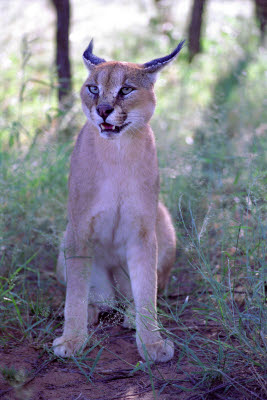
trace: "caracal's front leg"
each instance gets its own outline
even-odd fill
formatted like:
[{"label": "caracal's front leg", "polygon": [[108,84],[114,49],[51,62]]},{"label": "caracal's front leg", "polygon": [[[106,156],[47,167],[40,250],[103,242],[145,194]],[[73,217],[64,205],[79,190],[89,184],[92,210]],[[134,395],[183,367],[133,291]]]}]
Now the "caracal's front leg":
[{"label": "caracal's front leg", "polygon": [[151,238],[147,236],[137,240],[129,245],[127,253],[128,265],[136,311],[136,339],[139,352],[142,357],[146,359],[145,351],[149,358],[155,361],[159,361],[164,362],[170,360],[174,354],[174,350],[173,343],[168,340],[163,340],[158,330],[156,311],[157,283],[157,272],[156,268],[157,262],[157,247],[156,236],[154,233]]},{"label": "caracal's front leg", "polygon": [[90,253],[90,246],[80,245],[73,248],[66,249],[67,287],[64,315],[65,319],[63,335],[61,337],[54,339],[53,346],[55,354],[62,357],[69,357],[73,355],[82,347],[86,340],[87,336],[88,304],[89,278],[92,257]]}]

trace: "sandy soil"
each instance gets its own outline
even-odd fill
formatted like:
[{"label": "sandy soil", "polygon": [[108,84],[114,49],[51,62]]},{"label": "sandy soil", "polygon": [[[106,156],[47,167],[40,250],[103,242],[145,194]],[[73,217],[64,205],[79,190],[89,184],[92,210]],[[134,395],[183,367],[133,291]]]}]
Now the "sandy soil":
[{"label": "sandy soil", "polygon": [[[79,364],[73,360],[61,360],[54,357],[51,350],[52,340],[52,335],[48,335],[51,342],[46,343],[37,337],[18,340],[16,332],[13,333],[17,340],[10,340],[2,349],[0,346],[0,367],[9,368],[13,367],[22,374],[21,380],[25,385],[14,385],[14,380],[4,379],[0,373],[0,400],[115,400],[141,400],[160,399],[165,400],[188,399],[189,395],[178,388],[170,385],[166,385],[166,381],[172,380],[178,385],[189,387],[193,386],[188,379],[187,372],[192,372],[192,366],[184,364],[182,370],[177,371],[177,361],[179,357],[179,349],[176,350],[174,359],[169,362],[151,365],[151,371],[147,368],[133,372],[138,362],[142,362],[137,350],[134,331],[122,327],[119,314],[110,317],[104,316],[98,325],[93,327],[94,332],[89,347],[100,341],[100,344],[90,351],[84,360],[79,359]],[[63,309],[62,305],[65,295],[65,290],[56,280],[50,264],[42,273],[42,280],[48,303],[53,311],[61,307],[57,321],[60,325],[63,319]],[[92,375],[89,373],[100,350],[103,349]],[[56,337],[61,334],[62,328],[58,327],[54,333]],[[29,278],[28,282],[34,286],[35,282]],[[169,301],[181,301],[177,298]],[[151,380],[151,372],[154,378]],[[167,322],[163,325],[167,327]]]},{"label": "sandy soil", "polygon": [[[31,337],[31,333],[27,331],[25,338],[21,338],[21,331],[17,329],[9,332],[11,338],[13,334],[14,339],[8,340],[0,350],[0,400],[150,400],[154,399],[167,400],[187,400],[240,399],[245,400],[255,398],[250,396],[239,397],[233,385],[230,392],[225,390],[230,384],[226,382],[216,381],[205,387],[193,388],[202,378],[197,373],[197,367],[185,357],[181,359],[181,349],[176,347],[174,359],[166,363],[157,363],[149,367],[142,362],[137,350],[134,331],[122,327],[119,313],[112,316],[103,315],[98,325],[92,327],[92,336],[85,352],[89,349],[88,354],[77,359],[60,360],[54,356],[51,350],[52,338],[51,329],[46,341],[42,335],[46,325],[35,331],[40,332],[40,336]],[[42,274],[43,290],[52,311],[53,315],[58,315],[54,324],[58,326],[54,332],[55,337],[60,335],[62,330],[61,323],[63,319],[63,303],[65,295],[65,290],[56,280],[51,265]],[[175,281],[167,304],[174,307],[177,303],[182,304],[188,295],[193,299],[198,297],[196,283],[191,271],[182,271],[179,275],[179,282]],[[183,311],[182,322],[187,328],[203,337],[212,339],[219,335],[223,339],[223,333],[218,331],[218,327],[211,322],[208,324],[193,315],[190,309]],[[181,339],[181,343],[185,343],[185,332],[181,326],[175,326],[173,320],[170,326],[167,321],[163,321],[163,325]],[[244,376],[240,378],[243,385],[247,381],[249,372],[246,367],[244,371]],[[29,278],[26,279],[32,287],[31,293],[34,298],[34,288],[37,283]],[[16,372],[15,379],[6,375],[2,368],[10,374],[10,369]],[[202,352],[198,357],[204,357]],[[55,314],[56,309],[61,310]],[[99,357],[95,366],[95,360]],[[233,342],[234,346],[239,344]]]},{"label": "sandy soil", "polygon": [[160,389],[164,386],[166,380],[173,380],[184,386],[188,386],[186,371],[189,366],[185,366],[184,374],[176,372],[176,360],[179,355],[177,351],[174,359],[167,363],[163,363],[152,366],[151,370],[153,374],[154,394],[152,388],[151,381],[148,370],[144,371],[131,372],[140,359],[135,345],[134,332],[117,326],[105,326],[96,335],[99,339],[108,336],[99,346],[95,348],[82,363],[91,366],[101,347],[104,347],[90,382],[85,376],[83,370],[88,376],[90,371],[85,369],[81,370],[73,360],[61,361],[49,356],[38,349],[33,345],[15,343],[13,348],[9,344],[9,348],[0,350],[1,364],[9,368],[13,367],[30,372],[28,383],[21,388],[16,390],[9,385],[4,379],[0,376],[0,398],[4,400],[10,399],[23,400],[59,400],[87,400],[138,399],[147,400],[157,398],[164,400],[176,400],[178,396],[182,400],[188,398],[187,394],[168,386],[159,394]]}]

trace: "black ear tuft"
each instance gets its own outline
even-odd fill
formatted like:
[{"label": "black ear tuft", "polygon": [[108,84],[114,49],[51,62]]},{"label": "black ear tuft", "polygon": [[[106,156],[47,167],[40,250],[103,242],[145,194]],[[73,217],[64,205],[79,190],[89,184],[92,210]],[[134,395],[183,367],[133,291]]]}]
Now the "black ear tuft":
[{"label": "black ear tuft", "polygon": [[84,61],[87,67],[89,67],[100,64],[106,62],[105,60],[100,58],[96,56],[92,53],[93,49],[93,39],[92,39],[89,44],[86,50],[84,51],[83,56]]},{"label": "black ear tuft", "polygon": [[163,67],[174,59],[178,54],[183,47],[185,42],[185,40],[182,40],[174,50],[173,52],[166,56],[161,58],[155,59],[151,61],[144,64],[143,63],[143,68],[148,72],[152,72],[150,73],[156,72],[163,68]]}]

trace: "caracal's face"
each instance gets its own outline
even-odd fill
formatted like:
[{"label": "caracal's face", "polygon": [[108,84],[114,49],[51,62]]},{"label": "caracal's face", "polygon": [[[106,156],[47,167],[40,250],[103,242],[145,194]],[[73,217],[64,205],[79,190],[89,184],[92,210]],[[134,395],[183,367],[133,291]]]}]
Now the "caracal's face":
[{"label": "caracal's face", "polygon": [[136,64],[117,62],[106,62],[92,68],[81,90],[82,107],[86,116],[97,128],[102,137],[108,139],[116,139],[126,134],[135,134],[140,131],[143,125],[148,123],[153,114],[155,107],[155,96],[153,90],[153,84],[145,71]]}]

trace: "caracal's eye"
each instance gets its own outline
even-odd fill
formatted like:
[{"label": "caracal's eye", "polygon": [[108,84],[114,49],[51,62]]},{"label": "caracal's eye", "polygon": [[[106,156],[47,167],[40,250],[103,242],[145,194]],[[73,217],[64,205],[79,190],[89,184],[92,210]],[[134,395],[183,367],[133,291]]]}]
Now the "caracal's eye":
[{"label": "caracal's eye", "polygon": [[126,95],[133,91],[134,89],[131,87],[122,87],[120,91],[120,94],[125,95]]},{"label": "caracal's eye", "polygon": [[97,86],[91,85],[87,85],[87,89],[93,94],[99,94],[99,90]]}]

